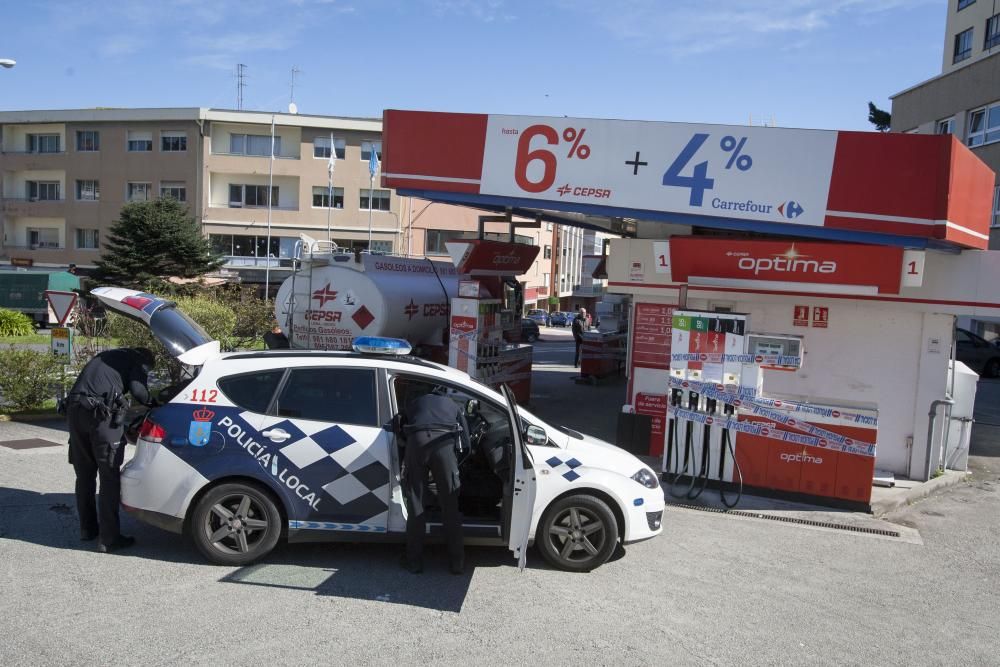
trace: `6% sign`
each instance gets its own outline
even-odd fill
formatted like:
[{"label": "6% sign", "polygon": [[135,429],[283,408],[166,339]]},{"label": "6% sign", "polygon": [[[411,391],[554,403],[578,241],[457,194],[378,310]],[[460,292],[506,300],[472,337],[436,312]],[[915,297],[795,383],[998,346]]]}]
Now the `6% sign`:
[{"label": "6% sign", "polygon": [[[515,182],[522,190],[532,193],[539,193],[547,190],[553,185],[556,176],[557,158],[553,152],[542,146],[531,151],[530,144],[535,137],[543,137],[546,145],[554,146],[560,144],[560,134],[550,125],[537,124],[524,129],[519,138],[514,170]],[[568,127],[562,132],[561,139],[570,145],[566,158],[585,160],[590,156],[591,148],[582,142],[587,129]],[[536,180],[531,180],[528,174],[529,164],[539,160],[543,166],[542,176]]]}]

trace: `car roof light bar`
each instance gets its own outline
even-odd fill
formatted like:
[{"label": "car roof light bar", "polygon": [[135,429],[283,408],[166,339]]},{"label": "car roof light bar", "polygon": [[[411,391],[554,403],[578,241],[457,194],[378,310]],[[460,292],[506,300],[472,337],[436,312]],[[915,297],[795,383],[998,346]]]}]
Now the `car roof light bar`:
[{"label": "car roof light bar", "polygon": [[406,355],[411,353],[412,349],[409,343],[405,340],[401,339],[384,337],[362,336],[354,339],[352,343],[352,347],[355,352],[366,354],[395,355]]}]

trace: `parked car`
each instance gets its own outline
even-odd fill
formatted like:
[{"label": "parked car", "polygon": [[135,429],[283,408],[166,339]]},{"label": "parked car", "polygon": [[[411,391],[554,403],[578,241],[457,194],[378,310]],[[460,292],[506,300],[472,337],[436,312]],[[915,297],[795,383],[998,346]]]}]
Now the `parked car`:
[{"label": "parked car", "polygon": [[533,343],[539,339],[540,335],[540,330],[538,325],[534,320],[526,318],[521,318],[521,340],[529,343]]},{"label": "parked car", "polygon": [[[620,546],[661,534],[664,496],[655,472],[626,451],[568,429],[549,425],[517,405],[506,384],[497,392],[458,370],[412,357],[406,340],[365,337],[354,339],[354,352],[291,350],[221,353],[219,344],[169,301],[134,290],[104,286],[93,291],[108,309],[144,324],[185,369],[184,379],[147,414],[136,439],[136,453],[121,472],[122,507],[136,518],[169,531],[187,534],[205,557],[213,563],[239,567],[266,557],[278,542],[401,541],[407,528],[398,473],[402,456],[391,426],[409,391],[432,389],[453,400],[467,415],[472,450],[460,466],[464,539],[509,548],[523,569],[528,545],[533,542],[547,562],[560,569],[582,573],[604,564]],[[432,525],[440,520],[440,508],[430,499],[425,507]]]},{"label": "parked car", "polygon": [[994,378],[1000,376],[1000,348],[994,345],[977,335],[964,329],[956,328],[956,358],[984,377]]},{"label": "parked car", "polygon": [[571,325],[572,321],[572,317],[569,312],[555,311],[549,315],[549,326],[558,326],[563,327]]},{"label": "parked car", "polygon": [[531,309],[526,316],[526,318],[534,322],[539,326],[547,326],[549,315],[545,310],[539,309]]}]

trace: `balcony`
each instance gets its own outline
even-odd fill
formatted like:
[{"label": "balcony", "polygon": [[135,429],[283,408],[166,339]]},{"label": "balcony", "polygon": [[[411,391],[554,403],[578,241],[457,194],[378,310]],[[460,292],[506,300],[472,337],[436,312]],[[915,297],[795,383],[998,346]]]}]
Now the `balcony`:
[{"label": "balcony", "polygon": [[49,170],[57,167],[66,156],[66,151],[54,152],[34,152],[6,150],[0,152],[0,163],[3,169],[12,171],[33,170]]},{"label": "balcony", "polygon": [[592,297],[603,296],[605,289],[601,283],[591,283],[589,284],[577,284],[573,286],[572,295],[576,297]]},{"label": "balcony", "polygon": [[66,264],[68,261],[66,247],[39,247],[12,245],[2,245],[0,248],[0,257],[8,260],[21,259],[26,259],[35,264]]},{"label": "balcony", "polygon": [[65,199],[45,199],[18,197],[9,197],[5,196],[0,199],[0,207],[6,215],[21,217],[65,217]]}]

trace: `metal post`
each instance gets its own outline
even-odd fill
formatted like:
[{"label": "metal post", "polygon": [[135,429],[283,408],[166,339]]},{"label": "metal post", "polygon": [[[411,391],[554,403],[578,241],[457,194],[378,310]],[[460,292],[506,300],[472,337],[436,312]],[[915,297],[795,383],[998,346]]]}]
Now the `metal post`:
[{"label": "metal post", "polygon": [[[372,215],[374,195],[373,189],[374,174],[370,174],[369,204],[368,236],[368,251],[371,252],[372,240]],[[371,150],[375,152],[375,147],[373,143]]]},{"label": "metal post", "polygon": [[270,249],[271,233],[271,218],[272,202],[273,180],[274,147],[275,129],[275,115],[272,113],[271,122],[270,155],[269,166],[269,178],[267,196],[267,239],[265,251],[266,268],[265,275],[265,300],[269,300]]},{"label": "metal post", "polygon": [[938,406],[943,405],[953,405],[954,401],[949,398],[944,399],[937,399],[931,402],[928,414],[929,418],[925,457],[925,471],[926,479],[928,480],[932,477],[931,464],[931,456],[936,415]]},{"label": "metal post", "polygon": [[[327,220],[328,242],[332,242],[331,221],[331,216],[333,205],[333,171],[328,168],[328,207]],[[333,135],[331,131],[330,138],[330,152],[331,150],[330,160],[335,160],[335,152]]]}]

